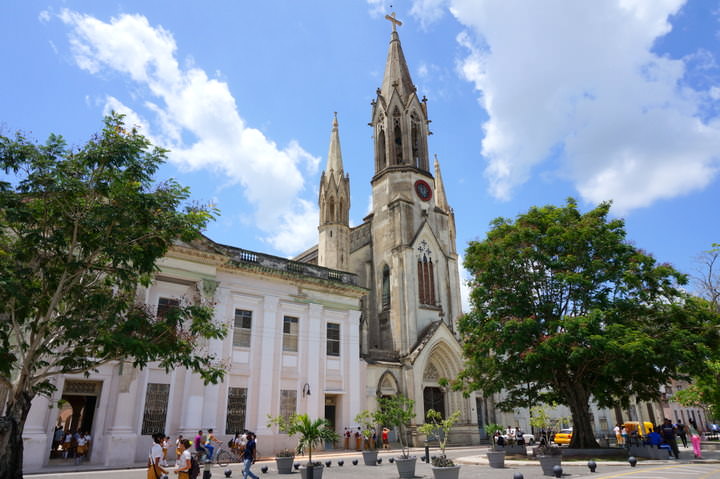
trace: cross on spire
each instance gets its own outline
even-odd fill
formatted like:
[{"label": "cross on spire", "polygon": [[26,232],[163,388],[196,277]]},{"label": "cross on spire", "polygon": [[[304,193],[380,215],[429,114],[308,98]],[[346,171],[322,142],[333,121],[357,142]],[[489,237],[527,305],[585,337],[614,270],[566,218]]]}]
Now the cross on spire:
[{"label": "cross on spire", "polygon": [[396,30],[396,26],[400,26],[403,25],[401,21],[396,19],[395,16],[396,16],[395,12],[393,12],[389,15],[385,15],[385,19],[389,20],[392,24],[392,31],[395,32]]}]

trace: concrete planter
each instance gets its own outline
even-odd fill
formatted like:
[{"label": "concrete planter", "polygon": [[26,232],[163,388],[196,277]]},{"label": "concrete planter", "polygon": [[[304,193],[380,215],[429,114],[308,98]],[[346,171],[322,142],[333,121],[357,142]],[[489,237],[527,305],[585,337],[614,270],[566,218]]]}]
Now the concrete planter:
[{"label": "concrete planter", "polygon": [[376,450],[365,450],[367,451],[362,451],[363,458],[365,466],[376,466],[377,464],[378,451]]},{"label": "concrete planter", "polygon": [[554,476],[553,468],[557,465],[561,465],[562,455],[548,455],[546,456],[539,456],[538,458],[544,475],[549,476]]},{"label": "concrete planter", "polygon": [[508,445],[504,447],[506,454],[511,455],[522,455],[526,456],[527,455],[527,451],[526,446],[522,445]]},{"label": "concrete planter", "polygon": [[283,457],[275,457],[277,469],[279,474],[291,474],[293,469],[294,457],[292,456],[287,456]]},{"label": "concrete planter", "polygon": [[300,466],[299,471],[300,469],[301,479],[322,479],[322,477],[324,466],[320,464],[317,464],[309,466],[308,465]]},{"label": "concrete planter", "polygon": [[504,468],[504,462],[506,454],[504,450],[502,451],[488,451],[487,454],[488,461],[491,468]]},{"label": "concrete planter", "polygon": [[400,478],[407,479],[413,478],[415,475],[415,469],[416,465],[417,457],[411,457],[409,458],[395,458],[395,462],[398,472]]},{"label": "concrete planter", "polygon": [[433,472],[434,479],[458,479],[459,475],[460,465],[448,467],[431,467]]}]

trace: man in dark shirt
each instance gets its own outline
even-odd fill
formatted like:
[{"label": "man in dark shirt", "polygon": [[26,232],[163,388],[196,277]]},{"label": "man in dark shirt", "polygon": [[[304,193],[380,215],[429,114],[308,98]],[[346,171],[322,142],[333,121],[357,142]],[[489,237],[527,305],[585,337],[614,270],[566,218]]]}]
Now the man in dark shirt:
[{"label": "man in dark shirt", "polygon": [[661,428],[661,432],[664,442],[670,446],[672,454],[674,455],[675,459],[679,459],[679,453],[677,444],[676,439],[676,429],[669,418],[665,418],[664,423]]},{"label": "man in dark shirt", "polygon": [[243,460],[244,466],[242,474],[243,478],[245,479],[249,477],[253,479],[260,479],[251,470],[251,465],[255,462],[256,456],[256,444],[255,437],[254,433],[250,432],[247,435],[247,441],[243,455]]}]

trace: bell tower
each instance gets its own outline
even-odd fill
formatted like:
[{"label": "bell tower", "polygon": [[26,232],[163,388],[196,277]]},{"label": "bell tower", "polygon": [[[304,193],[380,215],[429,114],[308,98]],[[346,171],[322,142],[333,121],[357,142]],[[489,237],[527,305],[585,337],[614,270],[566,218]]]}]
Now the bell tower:
[{"label": "bell tower", "polygon": [[322,175],[320,183],[319,200],[320,219],[319,228],[318,265],[337,270],[349,271],[350,237],[349,219],[350,199],[349,175],[344,174],[339,134],[337,113],[333,120],[326,168]]}]

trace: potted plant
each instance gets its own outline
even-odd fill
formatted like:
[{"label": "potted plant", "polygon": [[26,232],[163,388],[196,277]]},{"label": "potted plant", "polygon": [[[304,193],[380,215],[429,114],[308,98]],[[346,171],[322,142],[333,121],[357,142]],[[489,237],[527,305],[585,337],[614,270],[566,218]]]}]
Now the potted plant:
[{"label": "potted plant", "polygon": [[[560,449],[557,445],[551,445],[547,437],[543,435],[540,441],[540,445],[534,449],[534,454],[539,460],[544,475],[554,476],[553,468],[557,465],[561,466],[562,453]],[[550,418],[545,409],[541,406],[531,407],[531,414],[530,423],[533,428],[540,428],[543,432],[548,430],[558,421]]]},{"label": "potted plant", "polygon": [[288,418],[275,418],[271,419],[271,424],[277,424],[279,429],[291,436],[299,436],[296,452],[298,454],[303,454],[307,449],[308,461],[306,465],[300,467],[300,470],[302,479],[310,478],[315,479],[322,479],[323,463],[312,461],[312,453],[313,447],[321,444],[325,441],[336,441],[339,437],[332,428],[328,420],[321,418],[313,420],[306,414],[294,414]]},{"label": "potted plant", "polygon": [[419,431],[429,437],[433,436],[437,437],[441,452],[440,456],[434,458],[432,462],[432,468],[435,479],[457,479],[459,475],[460,465],[455,465],[453,461],[447,457],[445,451],[451,429],[460,417],[461,411],[456,411],[445,420],[440,413],[430,408],[426,414],[427,422],[419,427]]},{"label": "potted plant", "polygon": [[[275,457],[277,469],[279,474],[291,474],[293,467],[295,453],[287,448],[276,453]],[[275,426],[277,427],[280,433],[288,434],[288,430],[290,425],[290,421],[292,417],[279,416],[273,417],[268,414],[268,422],[267,427],[269,428]]]},{"label": "potted plant", "polygon": [[503,447],[497,445],[495,440],[496,436],[496,433],[503,431],[503,427],[497,424],[491,423],[492,424],[487,424],[485,428],[492,441],[492,445],[490,450],[488,450],[487,455],[490,467],[495,468],[504,468],[504,461],[506,453]]},{"label": "potted plant", "polygon": [[365,441],[366,447],[362,452],[365,465],[372,466],[377,466],[378,451],[374,448],[375,444],[372,440],[376,425],[378,421],[375,414],[370,412],[367,410],[363,410],[355,417],[355,421],[360,425],[360,431]]},{"label": "potted plant", "polygon": [[397,431],[402,453],[401,457],[395,458],[395,462],[400,478],[412,478],[415,474],[415,468],[417,457],[410,457],[409,452],[409,447],[406,443],[406,430],[415,415],[414,412],[414,401],[403,395],[395,395],[397,396],[382,397],[378,400],[380,408],[376,413],[376,418],[382,425],[395,427]]}]

